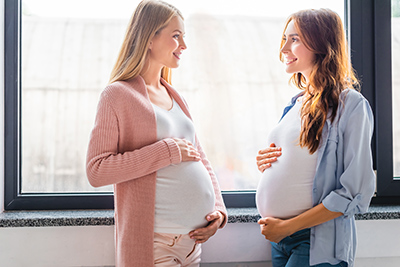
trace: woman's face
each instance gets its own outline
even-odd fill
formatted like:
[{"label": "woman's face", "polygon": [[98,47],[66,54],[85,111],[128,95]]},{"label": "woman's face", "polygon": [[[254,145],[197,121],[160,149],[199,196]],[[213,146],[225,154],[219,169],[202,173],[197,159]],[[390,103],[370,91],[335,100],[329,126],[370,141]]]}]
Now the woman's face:
[{"label": "woman's face", "polygon": [[309,50],[304,44],[301,40],[293,21],[291,21],[288,26],[284,34],[284,44],[281,50],[284,57],[284,62],[286,66],[286,73],[302,73],[305,77],[307,81],[311,72],[314,62],[315,57],[314,53]]},{"label": "woman's face", "polygon": [[160,67],[177,68],[179,65],[180,58],[182,51],[187,48],[185,43],[183,39],[185,33],[183,20],[179,16],[172,18],[168,25],[157,34],[155,35],[150,43],[149,50],[149,55],[150,65],[156,64],[162,66]]}]

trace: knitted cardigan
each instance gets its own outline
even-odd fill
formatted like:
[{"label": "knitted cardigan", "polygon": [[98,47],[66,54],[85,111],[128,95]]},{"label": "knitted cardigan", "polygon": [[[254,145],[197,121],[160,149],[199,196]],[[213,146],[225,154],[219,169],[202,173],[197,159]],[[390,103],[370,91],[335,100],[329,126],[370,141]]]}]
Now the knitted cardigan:
[{"label": "knitted cardigan", "polygon": [[[129,266],[148,267],[153,266],[153,243],[155,204],[156,172],[161,168],[182,162],[179,148],[175,141],[169,138],[158,141],[157,134],[156,117],[148,95],[143,77],[139,76],[130,80],[114,82],[105,88],[100,97],[94,127],[91,133],[87,155],[86,168],[88,180],[92,186],[97,187],[114,184],[115,228],[115,248],[116,266],[121,267]],[[227,214],[216,177],[196,137],[197,149],[201,156],[202,162],[208,171],[214,188],[216,199],[215,210],[221,211],[227,219]],[[161,78],[162,83],[187,116],[191,118],[185,102],[175,90]],[[226,218],[221,227],[226,224]]]}]

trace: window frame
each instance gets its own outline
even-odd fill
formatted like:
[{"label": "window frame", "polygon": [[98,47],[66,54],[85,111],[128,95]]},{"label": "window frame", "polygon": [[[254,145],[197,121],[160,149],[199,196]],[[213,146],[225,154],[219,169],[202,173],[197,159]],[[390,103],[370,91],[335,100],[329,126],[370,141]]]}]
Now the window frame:
[{"label": "window frame", "polygon": [[21,0],[5,0],[5,27],[4,70],[5,132],[4,155],[5,159],[4,166],[5,183],[4,190],[4,210],[41,210],[76,209],[113,209],[113,193],[44,193],[40,194],[32,193],[21,193],[21,122],[20,118],[21,112],[20,100],[21,92],[21,68],[20,63],[21,33],[20,29],[21,25]]},{"label": "window frame", "polygon": [[377,176],[376,193],[372,200],[372,204],[400,204],[400,179],[394,179],[393,170],[393,140],[392,107],[392,67],[391,44],[392,33],[391,30],[391,0],[347,0],[347,6],[350,30],[349,37],[349,41],[351,52],[352,64],[362,82],[362,93],[368,100],[373,110],[375,120],[374,123],[375,128],[372,145],[374,167]]},{"label": "window frame", "polygon": [[[393,179],[393,154],[386,151],[393,151],[392,142],[392,108],[391,45],[391,0],[344,0],[345,10],[345,22],[349,38],[353,66],[362,80],[362,92],[369,101],[374,112],[375,120],[375,130],[372,143],[372,147],[374,159],[374,169],[377,169],[377,192],[372,202],[378,204],[400,204],[400,180]],[[113,200],[113,193],[21,193],[21,122],[20,118],[21,112],[20,100],[21,92],[21,68],[20,64],[21,32],[21,0],[5,0],[5,73],[4,93],[5,101],[5,159],[4,166],[5,183],[4,206],[5,210],[38,210],[73,209],[112,209],[114,205]],[[223,197],[227,207],[255,207],[255,190],[242,190],[238,191],[223,191]]]}]

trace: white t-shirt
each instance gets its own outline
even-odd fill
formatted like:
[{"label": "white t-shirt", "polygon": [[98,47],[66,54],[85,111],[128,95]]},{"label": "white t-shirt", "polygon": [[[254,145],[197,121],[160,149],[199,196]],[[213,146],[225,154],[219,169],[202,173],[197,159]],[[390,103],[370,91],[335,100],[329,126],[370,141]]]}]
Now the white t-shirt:
[{"label": "white t-shirt", "polygon": [[[174,165],[170,165],[157,171],[156,186],[155,221],[155,227],[154,231],[160,233],[186,234],[193,230],[207,225],[206,215],[214,210],[215,202],[215,195],[211,179],[207,170],[201,161],[189,161]],[[195,131],[193,123],[185,114],[174,100],[172,109],[168,111],[153,104],[157,120],[157,136],[158,140],[166,138],[180,138],[188,140],[195,146]]]},{"label": "white t-shirt", "polygon": [[299,140],[301,125],[300,111],[302,103],[301,98],[299,98],[289,112],[283,118],[277,126],[272,130],[267,139],[267,144],[273,143],[282,148],[282,154],[272,166],[264,171],[262,175],[257,189],[256,200],[258,210],[262,217],[272,217],[284,219],[290,218],[296,216],[312,207],[312,188],[316,169],[317,157],[317,153],[310,155],[309,151],[307,147],[301,148],[299,144]]}]

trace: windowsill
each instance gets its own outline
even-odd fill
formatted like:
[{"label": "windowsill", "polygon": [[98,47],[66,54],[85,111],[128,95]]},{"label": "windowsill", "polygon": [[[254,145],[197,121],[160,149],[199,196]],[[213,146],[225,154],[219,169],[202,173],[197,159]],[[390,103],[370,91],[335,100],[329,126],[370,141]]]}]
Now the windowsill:
[{"label": "windowsill", "polygon": [[[114,224],[114,210],[58,210],[56,211],[8,211],[0,214],[0,228],[5,227],[43,227],[66,226],[105,226]],[[400,206],[390,205],[371,205],[368,212],[362,215],[356,215],[356,220],[383,220],[400,219]],[[228,208],[228,223],[256,223],[260,217],[256,208]]]}]

